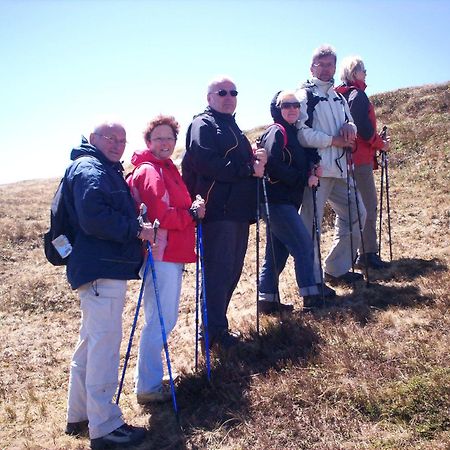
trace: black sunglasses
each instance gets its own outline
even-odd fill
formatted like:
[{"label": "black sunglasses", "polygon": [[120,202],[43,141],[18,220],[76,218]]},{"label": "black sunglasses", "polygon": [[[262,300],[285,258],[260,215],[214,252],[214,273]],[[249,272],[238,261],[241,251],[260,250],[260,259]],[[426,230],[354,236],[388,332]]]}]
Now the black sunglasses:
[{"label": "black sunglasses", "polygon": [[232,90],[228,91],[226,90],[222,89],[218,91],[216,91],[213,93],[220,95],[218,96],[225,97],[229,92],[230,96],[235,97],[238,95],[238,91],[236,90]]},{"label": "black sunglasses", "polygon": [[292,108],[299,109],[300,107],[300,102],[285,102],[280,104],[282,110],[283,109],[288,109]]}]

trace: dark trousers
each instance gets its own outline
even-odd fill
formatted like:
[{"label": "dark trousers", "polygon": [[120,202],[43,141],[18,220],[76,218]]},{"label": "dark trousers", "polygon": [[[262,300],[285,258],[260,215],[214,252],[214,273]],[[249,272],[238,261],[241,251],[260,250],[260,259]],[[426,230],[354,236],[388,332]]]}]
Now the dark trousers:
[{"label": "dark trousers", "polygon": [[214,338],[224,331],[228,329],[228,321],[226,315],[228,306],[241,275],[248,243],[249,223],[223,220],[203,224],[204,259],[206,300],[208,312],[208,329],[210,338]]}]

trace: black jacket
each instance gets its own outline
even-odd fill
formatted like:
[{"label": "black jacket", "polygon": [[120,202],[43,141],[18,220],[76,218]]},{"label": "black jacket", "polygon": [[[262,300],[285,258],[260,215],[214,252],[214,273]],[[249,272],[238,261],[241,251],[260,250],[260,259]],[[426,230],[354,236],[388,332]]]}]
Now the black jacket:
[{"label": "black jacket", "polygon": [[72,150],[71,157],[74,161],[66,172],[68,195],[64,198],[69,215],[69,221],[75,232],[75,239],[67,266],[67,276],[71,287],[75,289],[88,282],[101,278],[126,280],[139,278],[138,274],[142,261],[142,244],[137,238],[138,225],[136,208],[128,187],[123,177],[121,164],[111,162],[97,149],[84,140],[81,146]]},{"label": "black jacket", "polygon": [[233,115],[220,113],[208,107],[205,112],[195,117],[188,129],[186,140],[186,152],[182,162],[182,176],[193,199],[199,193],[206,201],[206,212],[205,221],[228,220],[243,222],[251,222],[255,220],[256,212],[256,179],[253,175],[253,154],[250,143],[237,125]]},{"label": "black jacket", "polygon": [[275,126],[270,126],[261,139],[261,144],[266,150],[268,154],[267,172],[269,179],[267,186],[267,192],[269,203],[288,204],[292,204],[299,208],[302,202],[303,190],[306,185],[312,167],[320,161],[320,157],[315,149],[302,147],[299,142],[297,136],[297,129],[295,125],[291,125],[282,117],[280,108],[276,106],[277,93],[274,97],[270,106],[271,114],[275,122],[283,126],[287,135],[287,144],[284,148],[284,138],[283,133],[279,127]]}]

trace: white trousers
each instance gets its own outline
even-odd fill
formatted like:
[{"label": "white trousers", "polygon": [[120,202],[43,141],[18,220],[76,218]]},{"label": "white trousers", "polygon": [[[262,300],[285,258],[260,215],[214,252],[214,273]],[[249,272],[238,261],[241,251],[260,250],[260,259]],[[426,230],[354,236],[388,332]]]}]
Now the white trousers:
[{"label": "white trousers", "polygon": [[[323,271],[335,277],[343,275],[348,272],[352,265],[352,261],[356,256],[356,252],[360,245],[360,233],[353,179],[350,179],[350,205],[351,223],[349,220],[349,209],[346,179],[323,177],[320,180],[320,185],[317,190],[317,210],[319,229],[320,230],[324,212],[325,204],[327,200],[336,214],[334,239],[332,247],[324,262]],[[312,232],[314,212],[311,188],[306,187],[304,191],[302,205],[300,211],[301,218],[310,234]],[[317,243],[314,236],[315,263],[314,268],[316,282],[320,283],[320,276],[318,256]],[[360,195],[358,191],[358,204],[362,229],[366,220],[366,210]],[[353,255],[351,255],[351,246],[353,246]],[[350,222],[352,231],[350,234]]]},{"label": "white trousers", "polygon": [[89,420],[89,434],[91,439],[102,437],[124,424],[119,406],[112,402],[118,383],[118,371],[120,359],[120,347],[122,336],[122,315],[126,293],[126,280],[99,279],[81,286],[77,291],[79,295],[82,314],[79,338],[71,363],[69,385],[67,422],[76,422]]},{"label": "white trousers", "polygon": [[[135,374],[135,392],[139,394],[152,392],[158,390],[161,386],[164,373],[161,353],[163,348],[162,332],[156,300],[152,274],[149,266],[145,282],[143,299],[144,303],[145,323],[141,335],[138,356],[138,361]],[[182,273],[184,264],[158,261],[154,261],[163,319],[167,338],[175,326],[178,316],[178,311],[182,280]]]}]

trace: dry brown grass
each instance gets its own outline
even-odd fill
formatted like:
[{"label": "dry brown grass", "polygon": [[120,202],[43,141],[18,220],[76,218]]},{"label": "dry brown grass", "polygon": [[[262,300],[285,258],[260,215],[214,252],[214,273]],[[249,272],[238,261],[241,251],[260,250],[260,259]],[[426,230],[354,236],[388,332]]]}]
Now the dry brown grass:
[{"label": "dry brown grass", "polygon": [[[204,371],[194,374],[194,267],[188,266],[185,277],[178,325],[169,342],[174,369],[182,375],[177,389],[182,430],[178,429],[170,404],[142,410],[137,405],[131,388],[139,326],[121,401],[126,420],[149,428],[148,436],[141,449],[309,449],[332,450],[389,449],[444,450],[450,447],[449,295],[450,202],[448,182],[450,178],[448,84],[396,91],[375,96],[380,124],[389,124],[393,138],[391,161],[391,193],[394,257],[392,267],[382,273],[373,273],[370,289],[360,284],[355,290],[339,288],[343,307],[319,313],[301,313],[292,264],[288,264],[281,283],[281,296],[297,305],[292,318],[281,323],[275,318],[261,318],[261,339],[255,336],[255,277],[254,228],[252,234],[244,271],[230,308],[231,326],[244,332],[244,341],[235,353],[225,358],[213,358],[211,386],[205,380]],[[1,375],[0,380],[0,449],[87,449],[90,443],[86,438],[74,439],[63,435],[69,364],[79,325],[78,301],[65,280],[64,270],[45,263],[40,240],[47,225],[49,204],[58,180],[24,182],[0,187],[0,280],[0,339]],[[130,282],[125,312],[123,354],[126,349],[140,283]],[[331,231],[324,234],[324,250],[331,245]],[[383,241],[383,254],[387,256],[387,244]]]}]

